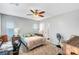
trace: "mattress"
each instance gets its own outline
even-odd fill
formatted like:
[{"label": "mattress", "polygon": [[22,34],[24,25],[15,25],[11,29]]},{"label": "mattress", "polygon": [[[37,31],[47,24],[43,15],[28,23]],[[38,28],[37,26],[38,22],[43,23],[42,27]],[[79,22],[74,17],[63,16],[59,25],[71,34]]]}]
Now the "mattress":
[{"label": "mattress", "polygon": [[[33,49],[29,51],[27,51],[26,48],[23,48],[22,50],[20,50],[20,53],[18,54],[23,55],[57,55],[61,50],[58,48],[53,44],[49,41],[45,41],[47,42],[43,45]],[[24,49],[25,49],[25,51],[21,51],[23,50]]]}]

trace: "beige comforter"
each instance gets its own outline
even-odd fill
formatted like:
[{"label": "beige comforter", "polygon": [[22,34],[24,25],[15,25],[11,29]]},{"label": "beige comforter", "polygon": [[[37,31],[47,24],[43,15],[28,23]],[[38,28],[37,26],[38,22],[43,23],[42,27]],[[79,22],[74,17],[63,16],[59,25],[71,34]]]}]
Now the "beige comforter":
[{"label": "beige comforter", "polygon": [[[57,55],[61,50],[60,49],[55,47],[56,46],[51,43],[49,42],[51,41],[46,41],[46,44],[37,48],[34,49],[30,51],[22,51],[21,49],[19,54],[22,55]],[[24,49],[24,48],[23,47],[23,49]]]},{"label": "beige comforter", "polygon": [[45,38],[44,37],[36,36],[32,36],[34,37],[30,37],[27,39],[28,43],[27,41],[27,46],[29,50],[34,48],[35,47],[39,46],[43,44],[45,44]]}]

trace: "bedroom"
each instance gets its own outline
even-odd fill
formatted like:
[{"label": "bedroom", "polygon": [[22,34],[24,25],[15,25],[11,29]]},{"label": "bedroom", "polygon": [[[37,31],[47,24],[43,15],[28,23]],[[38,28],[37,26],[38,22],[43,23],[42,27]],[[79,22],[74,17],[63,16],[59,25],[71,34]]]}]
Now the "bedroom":
[{"label": "bedroom", "polygon": [[[39,40],[39,38],[44,39],[44,38],[49,41],[51,41],[51,42],[50,46],[46,45],[48,46],[39,47],[41,48],[38,47],[36,48],[32,51],[25,53],[22,50],[23,54],[27,54],[26,55],[28,54],[41,55],[39,54],[43,55],[41,54],[48,55],[54,55],[63,54],[66,52],[62,51],[63,47],[59,48],[61,44],[59,44],[59,40],[57,38],[56,34],[59,33],[62,38],[62,40],[60,40],[65,42],[67,41],[71,38],[73,37],[71,36],[79,36],[79,32],[78,34],[79,28],[79,19],[78,21],[79,17],[79,6],[78,8],[79,4],[77,3],[49,3],[51,4],[47,3],[43,4],[44,3],[35,3],[37,4],[33,3],[3,3],[1,4],[0,2],[0,36],[6,35],[8,36],[8,41],[10,41],[10,43],[6,42],[5,44],[5,42],[1,45],[5,45],[2,47],[5,48],[5,49],[1,49],[1,54],[5,55],[7,53],[11,54],[13,53],[12,51],[8,52],[6,49],[7,48],[10,44],[12,45],[11,43],[12,37],[13,35],[17,35],[17,34],[21,36],[21,38],[24,37],[29,37],[29,41],[30,41],[30,37],[36,39],[34,38],[38,38]],[[46,11],[42,13],[44,13],[44,17],[40,17],[36,14],[31,15],[32,13],[31,14],[31,9],[35,11],[35,10]],[[78,54],[79,49],[75,48],[76,52],[77,51],[76,53],[74,52],[73,54]],[[57,46],[59,47],[54,47],[50,48],[52,46]],[[34,47],[38,45],[41,45],[39,44],[35,44],[35,46]],[[52,49],[55,48],[54,50],[56,51],[55,53]],[[38,36],[44,36],[42,37],[36,37]],[[70,54],[68,51],[66,54]],[[24,46],[23,49],[26,49]],[[11,46],[11,50],[12,50],[12,48]],[[3,40],[6,41],[7,41],[7,40]],[[38,51],[41,50],[40,52]],[[47,51],[46,49],[47,47]],[[53,7],[50,7],[51,6]],[[2,41],[1,42],[2,44]],[[32,47],[33,49],[33,46]],[[37,49],[38,48],[40,49]]]}]

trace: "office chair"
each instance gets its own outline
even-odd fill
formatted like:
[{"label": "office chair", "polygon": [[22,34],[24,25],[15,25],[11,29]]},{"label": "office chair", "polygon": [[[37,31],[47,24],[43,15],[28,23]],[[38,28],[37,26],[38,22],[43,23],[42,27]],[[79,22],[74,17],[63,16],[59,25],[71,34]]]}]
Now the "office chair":
[{"label": "office chair", "polygon": [[20,36],[18,34],[17,38],[14,34],[12,38],[13,51],[13,55],[18,55],[19,53],[19,51],[22,43],[27,49],[28,49],[26,45],[26,44],[23,43]]}]

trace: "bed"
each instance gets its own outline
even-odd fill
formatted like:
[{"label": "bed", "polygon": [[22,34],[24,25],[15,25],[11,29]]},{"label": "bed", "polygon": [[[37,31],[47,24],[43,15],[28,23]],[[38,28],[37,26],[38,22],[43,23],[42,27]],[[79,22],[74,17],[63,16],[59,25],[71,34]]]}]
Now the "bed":
[{"label": "bed", "polygon": [[45,40],[45,44],[41,45],[30,50],[28,50],[24,47],[22,45],[19,53],[21,55],[57,55],[61,50],[55,46],[55,45],[50,42],[50,40]]}]

